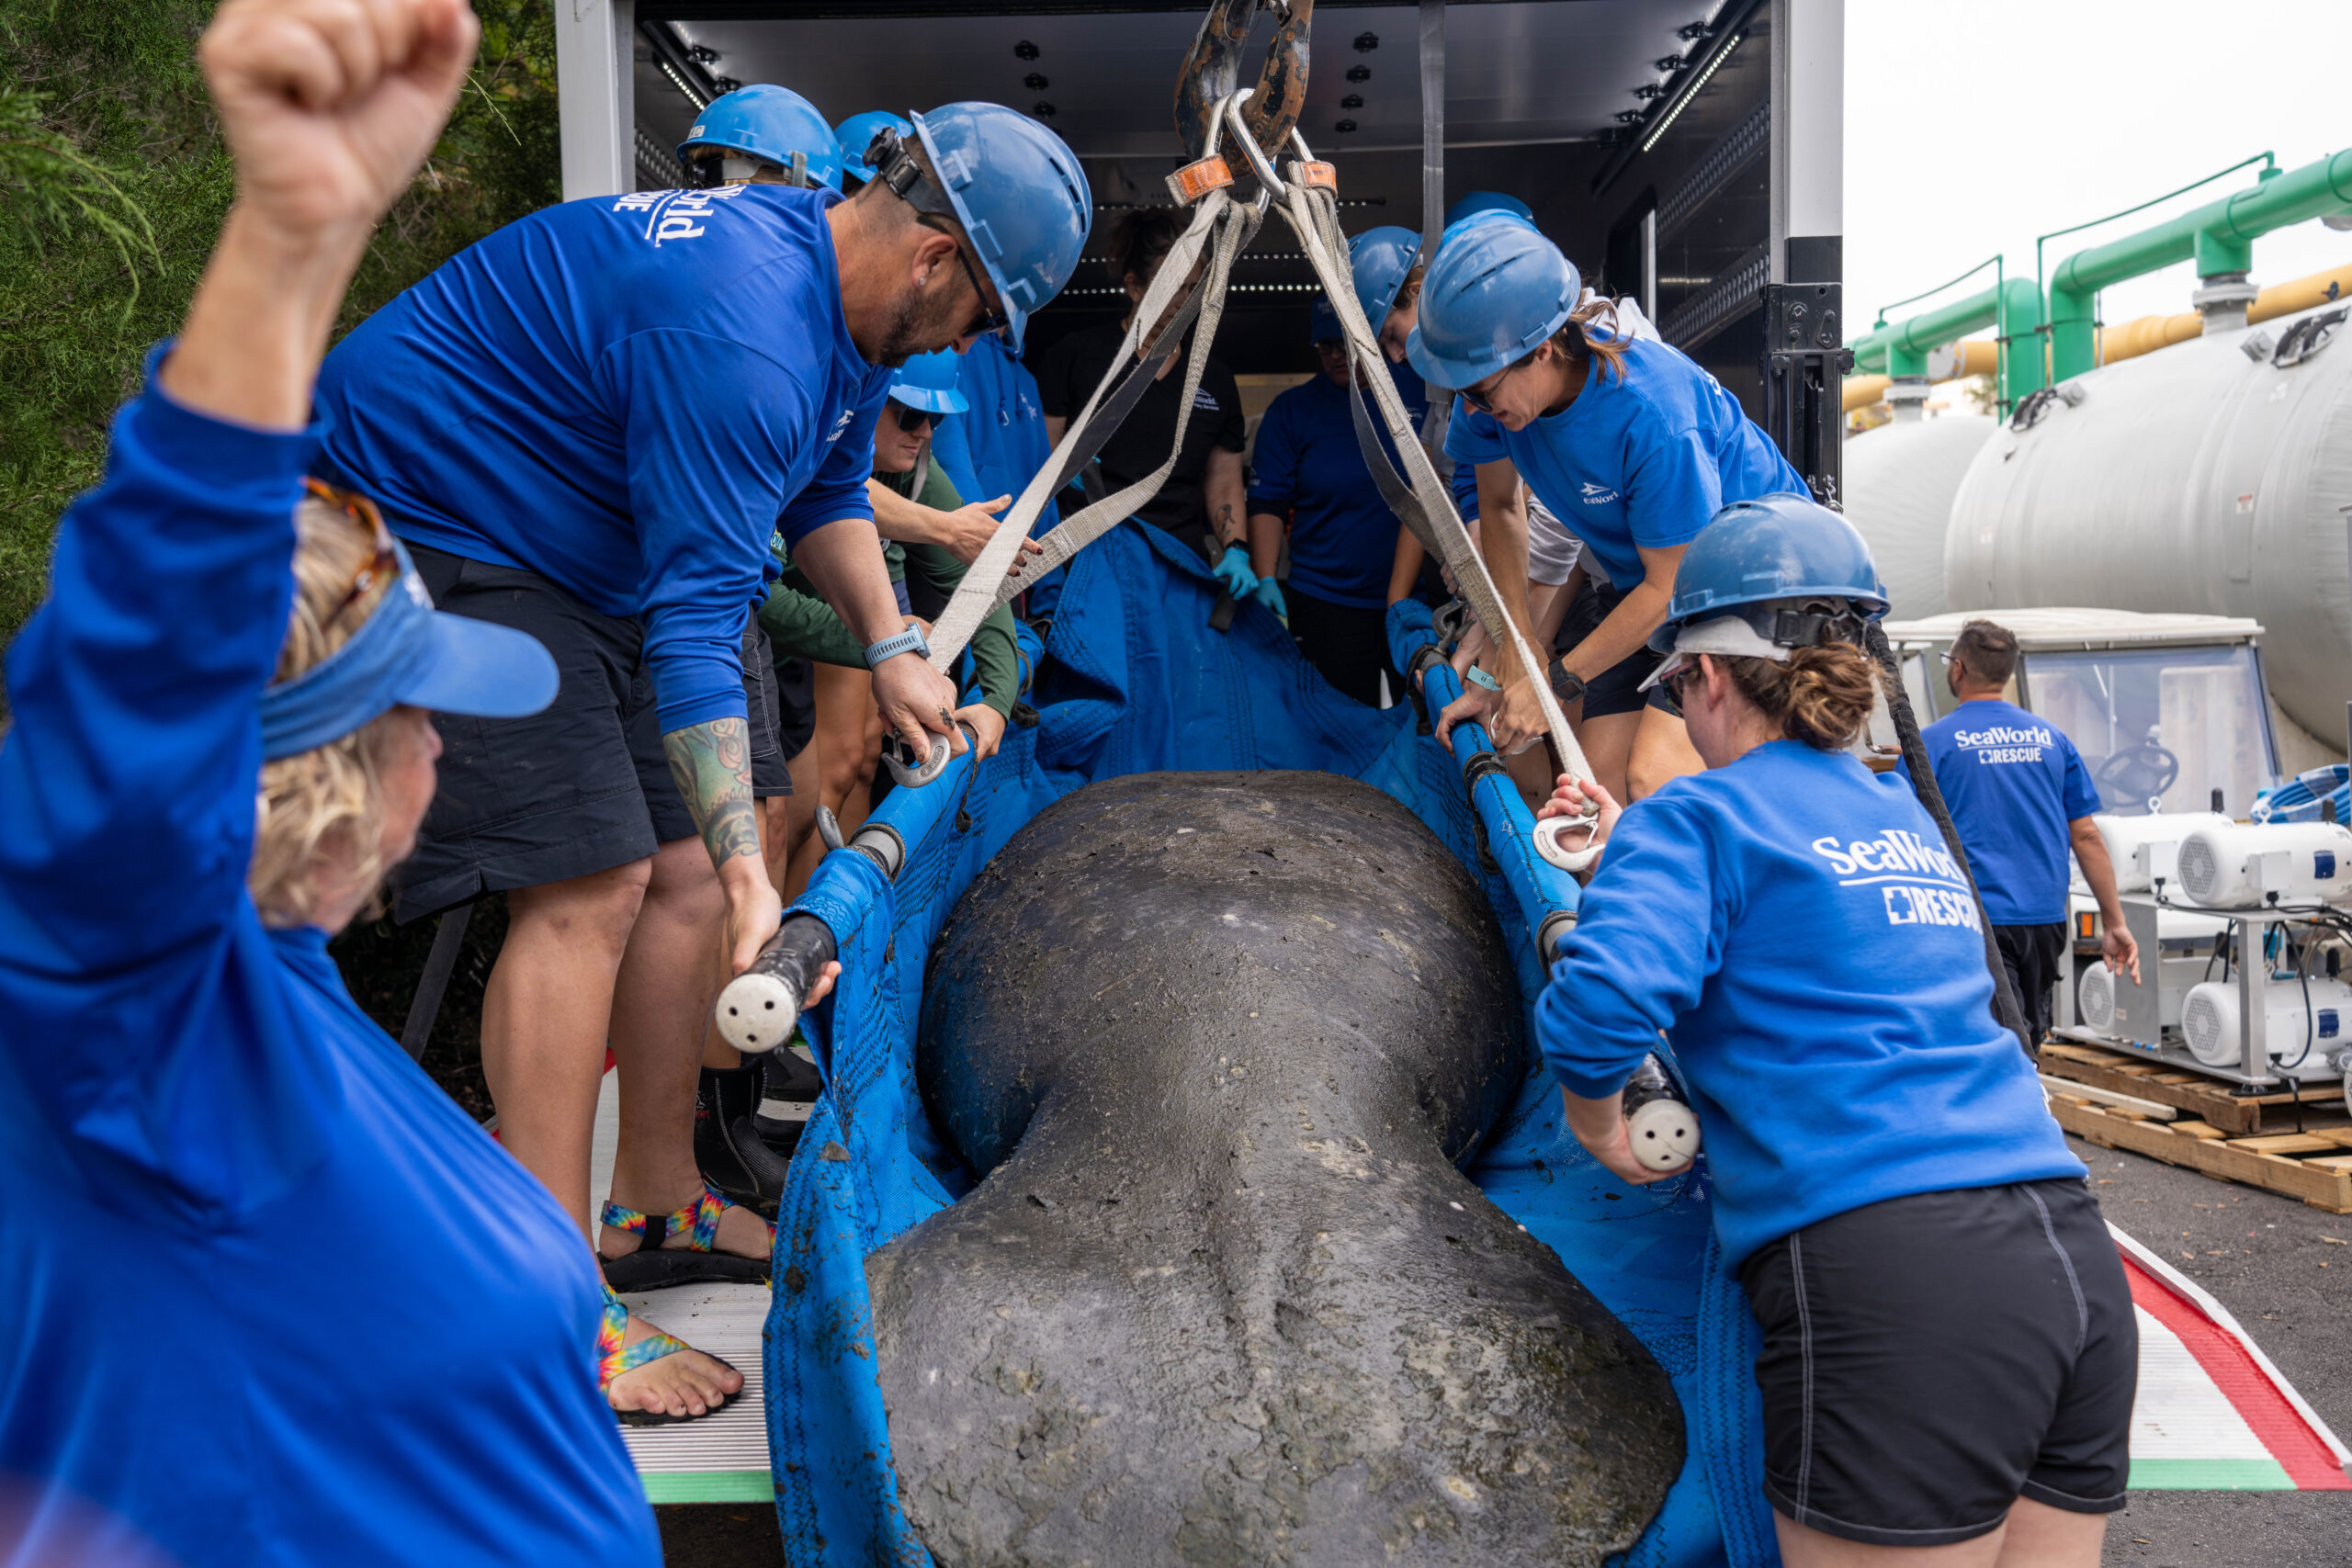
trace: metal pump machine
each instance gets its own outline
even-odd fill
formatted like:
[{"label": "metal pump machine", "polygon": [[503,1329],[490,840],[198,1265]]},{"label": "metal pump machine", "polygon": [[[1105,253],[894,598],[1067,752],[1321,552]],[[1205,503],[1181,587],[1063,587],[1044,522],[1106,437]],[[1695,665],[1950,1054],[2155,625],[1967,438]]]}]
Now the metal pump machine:
[{"label": "metal pump machine", "polygon": [[2352,1079],[2352,984],[2339,971],[2352,933],[2352,830],[2332,821],[2250,825],[2207,814],[2098,818],[2117,866],[2119,891],[2132,933],[2141,948],[2141,982],[2095,963],[2084,970],[2076,994],[2082,1025],[2069,1033],[2154,1055],[2175,1066],[2233,1082],[2254,1094],[2341,1075]]}]

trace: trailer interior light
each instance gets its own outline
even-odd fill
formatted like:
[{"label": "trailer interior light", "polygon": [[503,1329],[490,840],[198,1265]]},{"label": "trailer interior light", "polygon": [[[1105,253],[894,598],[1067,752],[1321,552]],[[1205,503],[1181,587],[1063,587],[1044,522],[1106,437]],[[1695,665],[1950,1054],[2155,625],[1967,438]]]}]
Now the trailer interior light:
[{"label": "trailer interior light", "polygon": [[1647,152],[1673,124],[1721,66],[1744,41],[1744,33],[1735,33],[1712,55],[1704,67],[1685,90],[1673,100],[1657,124],[1641,141],[1640,151]]}]

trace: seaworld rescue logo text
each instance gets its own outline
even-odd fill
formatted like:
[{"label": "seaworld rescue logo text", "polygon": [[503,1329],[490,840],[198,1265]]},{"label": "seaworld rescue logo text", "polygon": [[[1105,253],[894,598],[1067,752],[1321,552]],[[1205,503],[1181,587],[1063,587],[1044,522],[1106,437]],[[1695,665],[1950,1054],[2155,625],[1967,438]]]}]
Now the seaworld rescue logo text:
[{"label": "seaworld rescue logo text", "polygon": [[1956,749],[1976,750],[1980,764],[1985,765],[2042,761],[2043,749],[2056,745],[2054,734],[2046,725],[2028,728],[1996,726],[1984,730],[1958,730],[1951,737]]},{"label": "seaworld rescue logo text", "polygon": [[1809,846],[1827,862],[1843,886],[1878,886],[1890,925],[1921,924],[1957,927],[1981,932],[1981,919],[1973,896],[1956,862],[1945,848],[1906,830],[1889,829],[1875,839],[1841,842],[1826,835]]}]

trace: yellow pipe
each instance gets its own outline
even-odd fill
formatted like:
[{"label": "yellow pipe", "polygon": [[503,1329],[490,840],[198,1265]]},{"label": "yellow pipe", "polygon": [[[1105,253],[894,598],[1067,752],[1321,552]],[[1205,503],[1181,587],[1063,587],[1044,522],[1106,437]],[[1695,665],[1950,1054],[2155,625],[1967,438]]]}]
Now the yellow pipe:
[{"label": "yellow pipe", "polygon": [[[1966,340],[1945,346],[1958,355],[1949,374],[1933,378],[1939,381],[1996,373],[1997,367],[1997,344],[1990,340]],[[1845,379],[1841,406],[1848,414],[1876,403],[1883,399],[1892,380],[1885,375],[1864,375]]]},{"label": "yellow pipe", "polygon": [[[2146,354],[2202,334],[2202,317],[2196,311],[2166,316],[2143,316],[2108,329],[2098,334],[2098,358],[2100,364],[2109,364]],[[2352,263],[2262,289],[2249,307],[2247,319],[2250,325],[2328,303],[2333,284],[2338,298],[2352,297]]]}]

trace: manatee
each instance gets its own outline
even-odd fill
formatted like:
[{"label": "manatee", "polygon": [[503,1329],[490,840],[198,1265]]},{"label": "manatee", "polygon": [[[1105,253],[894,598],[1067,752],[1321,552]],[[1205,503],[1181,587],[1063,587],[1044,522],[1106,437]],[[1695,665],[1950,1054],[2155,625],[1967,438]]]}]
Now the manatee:
[{"label": "manatee", "polygon": [[1632,1543],[1660,1506],[1684,1454],[1680,1414],[1665,1373],[1561,1263],[1459,1174],[1524,1081],[1522,1022],[1502,932],[1472,878],[1410,812],[1377,790],[1326,773],[1142,774],[1086,786],[1037,816],[983,872],[954,909],[931,957],[918,1045],[919,1077],[933,1120],[984,1180],[868,1259],[877,1368],[903,1517],[941,1565],[1594,1564]]}]

